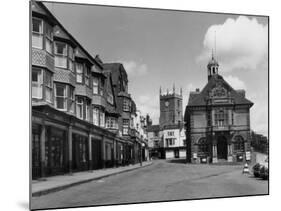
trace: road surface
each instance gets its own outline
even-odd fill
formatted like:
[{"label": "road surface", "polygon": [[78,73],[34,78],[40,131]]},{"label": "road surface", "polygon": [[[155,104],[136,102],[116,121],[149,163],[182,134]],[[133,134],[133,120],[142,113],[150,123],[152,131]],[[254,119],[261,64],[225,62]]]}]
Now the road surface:
[{"label": "road surface", "polygon": [[191,199],[217,197],[249,195],[264,194],[268,194],[268,181],[255,178],[252,175],[242,174],[243,165],[207,165],[185,164],[181,162],[173,161],[157,160],[151,165],[147,167],[123,173],[113,176],[72,187],[64,190],[37,197],[32,197],[32,209],[82,206],[126,203],[173,200]]}]

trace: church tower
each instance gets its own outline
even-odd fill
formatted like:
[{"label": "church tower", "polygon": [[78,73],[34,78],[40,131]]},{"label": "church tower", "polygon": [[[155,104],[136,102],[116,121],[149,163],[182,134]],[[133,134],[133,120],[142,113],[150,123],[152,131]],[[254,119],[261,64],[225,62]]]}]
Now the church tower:
[{"label": "church tower", "polygon": [[167,93],[162,93],[161,86],[160,89],[160,95],[159,93],[160,99],[160,117],[159,122],[161,129],[163,126],[179,124],[183,122],[182,103],[182,89],[180,89],[180,93],[178,95],[176,92],[175,85],[173,85],[173,92],[169,94],[169,90],[167,88]]},{"label": "church tower", "polygon": [[218,75],[218,69],[219,65],[215,58],[214,57],[213,53],[212,52],[212,57],[207,66],[208,76],[208,82],[212,76]]}]

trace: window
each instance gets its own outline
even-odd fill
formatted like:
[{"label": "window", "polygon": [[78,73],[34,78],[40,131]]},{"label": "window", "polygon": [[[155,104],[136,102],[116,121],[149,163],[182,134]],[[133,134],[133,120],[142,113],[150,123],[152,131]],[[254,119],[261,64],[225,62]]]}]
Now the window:
[{"label": "window", "polygon": [[36,48],[43,49],[43,22],[42,20],[37,18],[33,18],[32,21],[32,47]]},{"label": "window", "polygon": [[118,126],[116,118],[112,117],[107,117],[106,122],[106,128],[114,129],[118,129]]},{"label": "window", "polygon": [[168,131],[168,136],[174,136],[174,131]]},{"label": "window", "polygon": [[42,89],[43,91],[42,86],[43,82],[42,71],[41,69],[33,68],[32,69],[32,98],[42,99]]},{"label": "window", "polygon": [[105,125],[105,113],[102,111],[100,111],[100,127],[104,127]]},{"label": "window", "polygon": [[107,99],[107,101],[111,104],[115,103],[112,101],[114,101],[113,96],[111,92],[108,92]]},{"label": "window", "polygon": [[158,131],[154,131],[154,136],[157,137],[159,136],[159,132]]},{"label": "window", "polygon": [[65,43],[59,42],[55,42],[55,65],[56,67],[67,68],[67,45]]},{"label": "window", "polygon": [[69,87],[69,111],[72,113],[74,113],[74,106],[75,102],[74,93],[74,88],[70,86]]},{"label": "window", "polygon": [[45,93],[46,101],[50,102],[54,101],[52,100],[53,96],[53,88],[52,73],[48,72],[50,71],[45,71]]},{"label": "window", "polygon": [[77,63],[76,66],[76,82],[79,83],[83,83],[83,64]]},{"label": "window", "polygon": [[99,126],[99,110],[97,108],[93,108],[93,124]]},{"label": "window", "polygon": [[98,86],[99,82],[98,84],[98,78],[94,77],[93,78],[93,94],[98,94]]},{"label": "window", "polygon": [[90,100],[87,100],[86,103],[86,120],[89,121],[90,121],[90,113],[91,105]]},{"label": "window", "polygon": [[84,102],[82,97],[77,97],[76,102],[76,114],[78,118],[83,119],[83,108]]},{"label": "window", "polygon": [[103,96],[104,90],[104,80],[100,79],[99,87],[100,91],[99,89],[100,93],[98,93],[102,96]]},{"label": "window", "polygon": [[234,151],[244,152],[244,141],[242,137],[240,136],[236,136],[234,139]]},{"label": "window", "polygon": [[130,104],[129,100],[125,99],[123,101],[123,111],[130,111],[130,109],[129,102]]},{"label": "window", "polygon": [[60,84],[56,84],[55,99],[56,97],[55,105],[57,109],[66,110],[66,85]]},{"label": "window", "polygon": [[175,139],[173,138],[168,138],[167,137],[166,142],[167,147],[172,146],[175,144]]},{"label": "window", "polygon": [[68,47],[69,53],[68,51],[69,61],[68,59],[69,65],[69,70],[73,72],[74,72],[74,51],[72,47],[70,46]]},{"label": "window", "polygon": [[128,132],[129,128],[129,119],[123,119],[123,133],[122,131],[123,135],[128,135],[129,130]]},{"label": "window", "polygon": [[50,25],[46,23],[45,25],[46,27],[46,40],[45,38],[46,51],[51,54],[53,53],[53,29]]},{"label": "window", "polygon": [[198,142],[198,153],[208,153],[208,146],[207,139],[205,138],[201,138]]},{"label": "window", "polygon": [[90,86],[90,71],[88,67],[86,65],[85,70],[85,84],[88,86]]},{"label": "window", "polygon": [[215,113],[215,125],[220,126],[224,126],[228,125],[228,114],[227,110],[223,109],[218,109],[220,110],[216,110]]}]

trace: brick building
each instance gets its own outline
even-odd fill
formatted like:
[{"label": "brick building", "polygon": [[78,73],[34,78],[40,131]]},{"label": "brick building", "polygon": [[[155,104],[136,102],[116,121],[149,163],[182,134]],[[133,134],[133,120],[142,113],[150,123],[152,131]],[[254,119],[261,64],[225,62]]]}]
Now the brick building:
[{"label": "brick building", "polygon": [[60,23],[42,3],[33,1],[31,5],[32,13],[32,32],[31,61],[32,129],[32,179],[54,175],[121,165],[140,162],[141,148],[147,146],[147,141],[141,137],[137,139],[127,135],[136,128],[129,127],[129,123],[123,120],[127,118],[130,119],[132,115],[137,116],[136,107],[127,89],[128,85],[127,75],[124,68],[120,73],[107,67],[98,56],[92,57],[83,47]]},{"label": "brick building", "polygon": [[246,152],[250,150],[250,142],[251,138],[250,131],[250,109],[254,104],[245,97],[245,90],[234,90],[223,78],[218,72],[219,65],[212,55],[212,58],[207,66],[208,76],[208,82],[201,91],[197,88],[195,92],[190,92],[188,104],[186,107],[184,118],[186,126],[187,152],[187,161],[194,163],[205,163],[209,162],[213,163],[220,162],[229,162],[244,161]]}]

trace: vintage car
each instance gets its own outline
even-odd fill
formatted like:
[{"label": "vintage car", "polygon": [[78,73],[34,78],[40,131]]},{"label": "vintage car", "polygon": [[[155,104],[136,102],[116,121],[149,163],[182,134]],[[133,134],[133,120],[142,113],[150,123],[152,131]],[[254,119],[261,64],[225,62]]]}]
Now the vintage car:
[{"label": "vintage car", "polygon": [[[267,170],[268,173],[268,158],[267,158],[262,162],[260,162],[255,164],[252,169],[253,171],[254,176],[257,177],[261,177],[261,169],[263,169],[263,175],[267,173],[264,172],[266,172],[266,168]],[[263,168],[264,166],[265,168]]]},{"label": "vintage car", "polygon": [[269,174],[268,161],[261,167],[260,172],[260,177],[263,179],[268,179],[269,178]]}]

